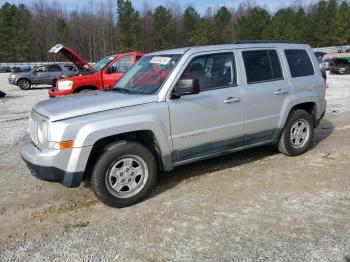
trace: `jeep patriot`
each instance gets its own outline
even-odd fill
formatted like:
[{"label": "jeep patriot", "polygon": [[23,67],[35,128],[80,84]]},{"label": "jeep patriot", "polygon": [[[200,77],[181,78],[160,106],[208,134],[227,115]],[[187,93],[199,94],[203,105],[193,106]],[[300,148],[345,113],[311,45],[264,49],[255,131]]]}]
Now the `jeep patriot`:
[{"label": "jeep patriot", "polygon": [[39,102],[31,112],[28,132],[20,142],[21,154],[33,176],[43,180],[62,183],[65,187],[78,187],[83,179],[89,179],[92,190],[104,204],[115,207],[125,207],[143,200],[155,183],[158,171],[169,171],[178,166],[236,151],[267,144],[275,144],[281,153],[291,156],[297,156],[307,151],[312,141],[314,130],[325,113],[326,105],[325,95],[326,85],[315,56],[310,46],[304,44],[267,42],[240,42],[232,44],[184,48],[151,53],[142,58],[108,91],[95,91]]}]

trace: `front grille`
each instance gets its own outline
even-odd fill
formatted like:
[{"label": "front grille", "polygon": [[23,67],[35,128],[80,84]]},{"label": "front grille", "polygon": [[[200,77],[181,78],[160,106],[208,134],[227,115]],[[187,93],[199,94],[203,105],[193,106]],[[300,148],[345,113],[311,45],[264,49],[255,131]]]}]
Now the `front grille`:
[{"label": "front grille", "polygon": [[29,134],[31,142],[35,145],[38,146],[39,142],[38,137],[38,124],[36,120],[34,118],[33,120],[32,114],[29,119]]}]

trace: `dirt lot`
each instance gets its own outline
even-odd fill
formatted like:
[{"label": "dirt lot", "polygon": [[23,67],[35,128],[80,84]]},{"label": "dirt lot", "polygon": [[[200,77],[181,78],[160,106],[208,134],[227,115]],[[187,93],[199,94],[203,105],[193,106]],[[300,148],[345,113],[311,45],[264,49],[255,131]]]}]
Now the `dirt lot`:
[{"label": "dirt lot", "polygon": [[0,101],[0,186],[0,261],[14,260],[19,261],[108,260],[129,261],[345,261],[350,253],[350,76],[329,76],[327,95],[329,105],[326,116],[317,130],[312,149],[302,156],[291,158],[278,153],[271,146],[250,150],[179,168],[169,174],[161,174],[158,185],[147,200],[130,208],[112,209],[98,202],[86,185],[76,189],[67,189],[60,185],[40,181],[32,177],[21,160],[18,151],[18,139],[26,131],[28,114],[34,103],[47,97],[46,90],[20,91],[17,87],[7,85],[7,74],[0,74],[0,89],[10,95]]}]

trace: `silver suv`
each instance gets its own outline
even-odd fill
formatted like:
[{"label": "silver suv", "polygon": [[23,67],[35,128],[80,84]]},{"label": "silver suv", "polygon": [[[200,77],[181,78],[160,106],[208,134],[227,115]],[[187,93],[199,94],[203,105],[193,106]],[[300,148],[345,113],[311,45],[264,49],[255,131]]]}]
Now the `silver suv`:
[{"label": "silver suv", "polygon": [[39,66],[28,72],[11,73],[8,78],[9,84],[18,85],[22,90],[26,90],[30,89],[34,85],[49,85],[58,77],[66,77],[76,75],[80,72],[72,65],[68,64],[52,64],[50,65],[45,65]]},{"label": "silver suv", "polygon": [[144,198],[154,184],[159,171],[169,171],[178,166],[228,153],[266,144],[275,144],[282,153],[291,156],[299,155],[307,151],[312,141],[314,130],[324,115],[326,107],[325,94],[326,86],[314,54],[308,45],[270,42],[258,43],[243,42],[234,44],[176,49],[148,54],[132,67],[112,89],[107,91],[94,91],[40,102],[32,110],[28,132],[20,142],[21,154],[34,176],[43,180],[59,182],[68,187],[78,187],[83,179],[89,179],[92,190],[103,203],[115,207],[122,207],[134,204]]}]

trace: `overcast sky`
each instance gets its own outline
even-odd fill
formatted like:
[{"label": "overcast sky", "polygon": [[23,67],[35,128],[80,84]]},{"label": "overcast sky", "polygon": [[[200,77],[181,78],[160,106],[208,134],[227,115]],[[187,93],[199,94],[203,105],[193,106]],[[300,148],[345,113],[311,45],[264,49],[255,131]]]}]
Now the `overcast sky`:
[{"label": "overcast sky", "polygon": [[[239,5],[244,0],[177,0],[182,7],[186,7],[190,5],[194,7],[202,13],[210,6],[216,8],[224,5],[228,7],[235,7]],[[307,4],[312,1],[317,1],[315,0],[250,0],[246,1],[247,2],[252,2],[262,6],[266,6],[272,11],[276,10],[276,9],[281,7],[290,5],[292,3],[298,3]],[[110,0],[59,0],[58,2],[63,6],[67,6],[68,9],[71,10],[83,8],[88,2],[92,1],[97,4],[102,1],[106,2]],[[175,0],[132,0],[134,6],[139,10],[146,1],[150,6],[155,7],[162,4],[165,5],[170,2]],[[0,0],[1,5],[7,2],[15,4],[22,3],[29,4],[38,0]],[[45,2],[51,2],[55,0],[45,0]],[[111,0],[116,1],[117,0]]]}]

